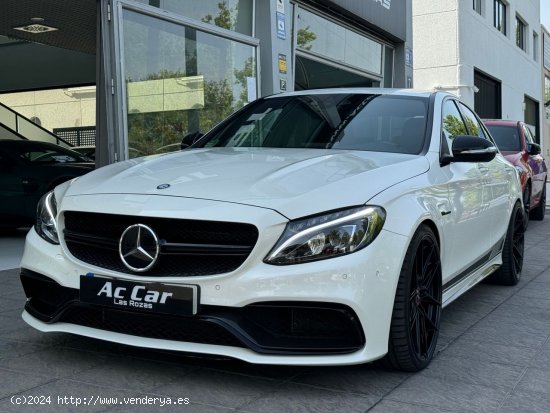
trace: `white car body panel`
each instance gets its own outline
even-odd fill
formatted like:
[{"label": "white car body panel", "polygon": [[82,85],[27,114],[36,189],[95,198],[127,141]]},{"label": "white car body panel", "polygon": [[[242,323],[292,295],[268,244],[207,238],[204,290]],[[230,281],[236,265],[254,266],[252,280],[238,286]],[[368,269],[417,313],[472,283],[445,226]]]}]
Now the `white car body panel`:
[{"label": "white car body panel", "polygon": [[[66,197],[93,194],[149,194],[221,201],[250,205],[276,210],[291,220],[322,211],[332,210],[342,206],[342,199],[326,196],[331,193],[345,192],[347,206],[361,205],[390,185],[426,172],[429,166],[425,158],[402,154],[310,149],[232,148],[212,148],[208,149],[196,149],[154,157],[145,163],[131,160],[115,166],[100,169],[98,174],[86,175],[67,191]],[[169,188],[159,191],[156,186],[169,183]],[[112,175],[110,168],[118,172]],[[361,192],[355,189],[362,185]]]},{"label": "white car body panel", "polygon": [[[138,337],[66,323],[44,323],[25,311],[22,318],[40,331],[68,332],[136,346],[222,355],[256,363],[300,365],[332,365],[355,364],[374,360],[386,355],[393,306],[398,279],[408,245],[419,226],[429,223],[440,240],[444,307],[496,269],[502,262],[502,242],[507,229],[513,205],[521,201],[521,189],[514,169],[500,154],[487,165],[455,163],[440,167],[441,117],[436,110],[433,117],[431,141],[425,152],[419,155],[343,150],[232,148],[193,149],[182,152],[127,161],[105,167],[55,189],[58,202],[58,224],[61,231],[64,227],[63,211],[77,211],[151,217],[251,223],[258,228],[259,237],[251,253],[241,266],[229,273],[190,277],[157,277],[112,271],[82,262],[71,255],[62,236],[59,246],[46,242],[33,229],[28,234],[22,262],[22,268],[42,274],[65,287],[80,289],[80,275],[89,273],[121,280],[200,286],[200,304],[240,308],[253,303],[275,301],[329,302],[347,305],[357,314],[366,340],[364,348],[350,354],[328,355],[280,355],[260,354],[248,349]],[[288,221],[324,212],[363,204],[381,206],[387,214],[383,229],[372,243],[359,251],[338,257],[295,265],[270,265],[263,261],[283,233]],[[436,108],[451,95],[438,93],[433,100]],[[156,189],[162,184],[170,184],[167,189]]]}]

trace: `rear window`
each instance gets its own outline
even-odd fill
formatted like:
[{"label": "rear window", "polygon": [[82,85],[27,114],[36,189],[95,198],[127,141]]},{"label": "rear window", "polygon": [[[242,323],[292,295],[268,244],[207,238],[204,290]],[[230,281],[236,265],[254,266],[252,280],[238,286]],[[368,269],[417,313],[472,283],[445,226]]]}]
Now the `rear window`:
[{"label": "rear window", "polygon": [[257,102],[249,106],[234,118],[227,121],[208,135],[196,146],[213,147],[253,147],[335,149],[372,151],[417,154],[421,152],[426,138],[426,125],[428,106],[428,98],[407,96],[352,94],[327,94],[268,98]]},{"label": "rear window", "polygon": [[508,126],[486,125],[487,128],[491,134],[495,141],[498,147],[502,151],[512,151],[517,152],[521,151],[521,143],[519,134],[518,129],[514,126]]}]

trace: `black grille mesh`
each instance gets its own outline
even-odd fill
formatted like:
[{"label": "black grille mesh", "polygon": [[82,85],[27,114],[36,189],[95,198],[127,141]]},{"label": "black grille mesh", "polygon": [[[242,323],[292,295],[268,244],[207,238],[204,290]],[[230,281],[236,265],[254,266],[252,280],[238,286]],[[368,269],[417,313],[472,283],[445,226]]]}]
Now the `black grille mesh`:
[{"label": "black grille mesh", "polygon": [[[257,241],[258,233],[256,227],[250,224],[210,221],[190,220],[89,213],[70,211],[66,211],[64,215],[65,221],[65,229],[73,234],[91,236],[111,241],[112,247],[106,247],[105,243],[95,242],[88,237],[85,243],[75,242],[74,237],[67,237],[66,244],[71,254],[81,261],[106,269],[127,273],[131,272],[121,261],[118,251],[118,242],[125,229],[131,225],[139,223],[149,226],[153,229],[161,241],[171,243],[183,243],[207,245],[212,244],[230,246],[248,246],[251,250]],[[204,254],[199,255],[177,254],[163,254],[161,248],[161,255],[156,265],[148,271],[137,274],[149,276],[197,276],[218,274],[233,271],[243,263],[249,254],[235,255]]]},{"label": "black grille mesh", "polygon": [[244,345],[224,328],[213,323],[200,319],[192,318],[174,317],[165,315],[145,314],[134,312],[130,313],[124,311],[89,307],[74,305],[62,313],[59,321],[126,334],[137,336],[177,341],[240,347]]}]

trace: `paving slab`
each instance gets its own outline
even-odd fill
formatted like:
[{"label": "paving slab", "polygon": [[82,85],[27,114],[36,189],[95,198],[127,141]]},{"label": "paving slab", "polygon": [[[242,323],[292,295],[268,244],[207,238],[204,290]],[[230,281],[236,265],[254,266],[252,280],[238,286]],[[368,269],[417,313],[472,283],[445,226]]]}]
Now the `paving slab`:
[{"label": "paving slab", "polygon": [[[523,277],[517,286],[505,287],[482,283],[444,309],[439,341],[435,358],[427,369],[415,374],[391,371],[377,363],[356,366],[322,367],[261,366],[228,359],[137,348],[68,334],[39,332],[26,325],[20,317],[25,301],[17,267],[0,272],[0,355],[0,412],[46,411],[152,412],[180,410],[190,412],[417,412],[548,412],[550,404],[550,249],[550,220],[530,223],[526,236],[526,258]],[[108,401],[109,397],[135,399],[135,404],[106,404],[91,406],[58,405],[57,397],[72,396],[82,398],[97,395]],[[36,396],[41,394],[49,395],[56,400],[56,405],[37,407],[14,405],[12,397]],[[139,404],[136,400],[174,400],[188,397],[187,404],[170,408],[156,404]]]}]

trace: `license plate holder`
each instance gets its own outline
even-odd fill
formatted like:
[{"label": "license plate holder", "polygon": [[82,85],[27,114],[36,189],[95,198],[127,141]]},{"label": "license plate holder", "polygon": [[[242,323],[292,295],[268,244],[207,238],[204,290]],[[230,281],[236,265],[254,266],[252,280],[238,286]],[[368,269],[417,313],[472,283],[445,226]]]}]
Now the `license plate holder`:
[{"label": "license plate holder", "polygon": [[155,282],[149,282],[129,281],[87,274],[80,276],[80,301],[84,303],[104,306],[123,310],[188,316],[197,314],[199,305],[199,285],[178,285]]}]

